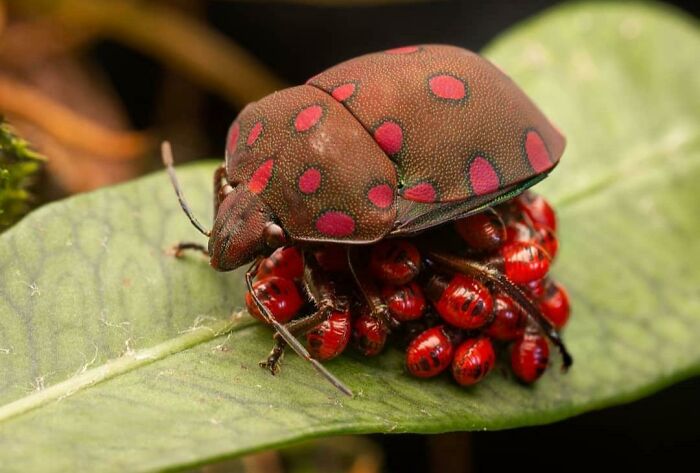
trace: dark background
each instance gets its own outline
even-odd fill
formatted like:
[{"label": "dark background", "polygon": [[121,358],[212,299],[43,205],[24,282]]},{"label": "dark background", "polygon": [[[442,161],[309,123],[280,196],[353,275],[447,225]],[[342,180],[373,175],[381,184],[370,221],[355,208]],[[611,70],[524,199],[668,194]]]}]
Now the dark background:
[{"label": "dark background", "polygon": [[[448,43],[478,51],[499,34],[514,25],[560,2],[540,0],[507,1],[503,0],[474,0],[429,2],[372,7],[351,7],[329,8],[281,3],[254,4],[222,0],[200,1],[204,7],[194,13],[204,16],[210,25],[225,33],[253,54],[290,84],[300,84],[317,73],[341,61],[365,53],[402,45],[424,43]],[[163,74],[159,64],[148,58],[114,43],[104,42],[94,50],[95,57],[107,70],[114,86],[125,102],[132,122],[138,129],[157,126],[158,117],[154,116],[159,89],[163,84]],[[220,157],[228,127],[238,112],[213,94],[207,99],[203,113],[207,122],[208,137],[205,154]],[[680,8],[697,17],[700,12],[700,0],[661,2]]]},{"label": "dark background", "polygon": [[[643,471],[654,469],[696,469],[700,447],[700,379],[681,383],[643,400],[623,406],[591,413],[551,425],[506,431],[438,436],[398,435],[371,437],[384,447],[387,472],[447,472],[441,459],[455,471],[518,471],[523,468],[544,471],[614,468]],[[200,2],[205,5],[198,13],[250,51],[291,84],[303,83],[307,78],[340,61],[360,54],[406,44],[433,42],[450,43],[477,50],[510,26],[559,2],[531,0],[527,1],[474,1],[410,4],[378,7],[327,8],[284,4],[251,4],[221,1]],[[154,113],[159,88],[163,85],[163,72],[157,63],[117,44],[104,42],[93,51],[94,57],[105,67],[114,86],[125,102],[131,121],[139,128],[158,127],[158,118]],[[226,131],[237,111],[214,95],[206,97],[200,119],[206,120],[206,141],[198,151],[201,155],[220,156]],[[667,2],[697,17],[700,0]]]}]

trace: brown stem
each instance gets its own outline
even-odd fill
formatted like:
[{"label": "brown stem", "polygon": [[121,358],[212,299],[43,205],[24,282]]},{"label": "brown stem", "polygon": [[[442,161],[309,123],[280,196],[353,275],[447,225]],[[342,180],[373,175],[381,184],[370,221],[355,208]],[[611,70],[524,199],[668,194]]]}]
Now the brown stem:
[{"label": "brown stem", "polygon": [[[142,156],[148,148],[149,140],[145,133],[116,131],[106,128],[85,117],[78,114],[69,108],[51,99],[38,90],[6,76],[0,75],[0,110],[8,114],[23,118],[43,129],[65,144],[105,159],[127,160],[136,159]],[[105,158],[107,150],[110,158]]]},{"label": "brown stem", "polygon": [[87,44],[94,39],[95,32],[84,28],[79,30],[75,29],[66,29],[47,19],[40,19],[36,21],[14,21],[3,29],[2,18],[0,18],[0,34],[2,34],[2,41],[0,41],[0,61],[4,64],[16,69],[27,69],[40,65],[53,57],[67,54]]}]

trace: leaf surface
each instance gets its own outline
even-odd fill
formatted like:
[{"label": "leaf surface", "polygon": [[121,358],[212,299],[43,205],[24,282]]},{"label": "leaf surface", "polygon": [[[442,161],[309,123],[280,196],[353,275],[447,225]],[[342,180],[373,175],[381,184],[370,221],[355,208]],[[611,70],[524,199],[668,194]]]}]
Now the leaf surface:
[{"label": "leaf surface", "polygon": [[[700,296],[700,223],[698,183],[700,175],[700,35],[695,24],[671,10],[644,4],[565,5],[521,26],[496,41],[485,53],[512,76],[567,135],[569,144],[560,167],[538,187],[559,209],[562,250],[554,272],[570,291],[574,313],[564,337],[577,361],[568,375],[551,368],[534,387],[519,386],[503,368],[477,387],[465,391],[444,378],[426,381],[412,379],[404,372],[401,352],[392,351],[372,360],[349,354],[327,366],[357,392],[355,399],[344,398],[295,356],[287,356],[282,374],[274,378],[256,366],[270,347],[270,333],[244,317],[228,317],[242,305],[242,272],[218,274],[195,254],[178,261],[166,253],[171,243],[198,237],[179,209],[164,173],[40,208],[0,238],[0,464],[4,471],[149,471],[179,468],[324,435],[371,432],[432,432],[507,428],[544,423],[638,398],[700,371]],[[197,215],[209,215],[212,162],[179,169],[182,183]]]}]

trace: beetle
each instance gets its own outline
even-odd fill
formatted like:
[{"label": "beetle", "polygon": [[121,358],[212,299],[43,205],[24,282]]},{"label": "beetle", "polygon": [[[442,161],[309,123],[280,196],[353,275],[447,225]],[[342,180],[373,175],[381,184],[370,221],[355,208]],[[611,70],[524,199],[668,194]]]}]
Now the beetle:
[{"label": "beetle", "polygon": [[[231,125],[227,137],[225,161],[214,173],[214,226],[209,232],[193,217],[176,180],[170,147],[164,142],[163,157],[181,205],[195,227],[209,239],[208,248],[195,243],[181,243],[176,250],[199,249],[209,257],[212,268],[226,272],[252,262],[246,276],[248,287],[262,258],[281,246],[294,245],[304,249],[304,282],[318,310],[298,326],[308,329],[340,309],[332,289],[313,257],[312,248],[327,244],[344,245],[353,278],[373,314],[390,328],[392,319],[359,261],[361,248],[387,238],[412,237],[439,225],[477,213],[517,195],[544,178],[557,165],[565,147],[565,138],[511,79],[497,67],[473,52],[447,45],[415,45],[369,54],[341,63],[309,79],[306,84],[278,91],[246,106]],[[439,266],[489,281],[508,293],[560,349],[567,367],[572,361],[554,328],[522,291],[496,269],[431,248],[426,255]],[[311,357],[286,326],[275,321],[256,297],[259,310],[281,338],[345,393],[350,390]],[[274,373],[281,349],[277,347],[277,358],[271,356],[265,364]]]}]

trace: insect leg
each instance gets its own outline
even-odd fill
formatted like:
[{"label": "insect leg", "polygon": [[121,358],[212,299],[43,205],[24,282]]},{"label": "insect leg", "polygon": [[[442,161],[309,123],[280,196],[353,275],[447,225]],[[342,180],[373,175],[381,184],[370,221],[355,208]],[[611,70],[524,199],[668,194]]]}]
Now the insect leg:
[{"label": "insect leg", "polygon": [[[295,336],[303,335],[307,332],[326,320],[334,311],[343,312],[347,310],[348,302],[345,298],[338,295],[332,279],[320,268],[313,255],[309,252],[303,252],[304,268],[303,280],[306,291],[314,303],[317,309],[314,313],[288,323],[284,326]],[[278,332],[273,336],[275,344],[268,358],[260,363],[260,366],[269,370],[275,375],[279,367],[279,361],[287,344]]]},{"label": "insect leg", "polygon": [[521,289],[514,284],[504,275],[491,267],[454,255],[433,250],[428,250],[423,253],[437,265],[455,272],[459,272],[484,281],[490,282],[513,299],[520,308],[538,325],[540,329],[560,351],[563,360],[562,367],[565,371],[572,365],[573,361],[561,338],[559,333],[554,327],[542,314]]},{"label": "insect leg", "polygon": [[378,319],[385,329],[390,330],[399,326],[399,323],[391,315],[386,305],[381,297],[379,289],[367,272],[368,265],[360,261],[361,256],[357,247],[347,246],[347,253],[348,262],[353,279],[369,308],[372,316]]},{"label": "insect leg", "polygon": [[253,279],[263,258],[257,258],[251,265],[247,271],[245,276],[247,287],[258,310],[268,324],[273,326],[282,339],[300,356],[306,360],[327,380],[338,389],[345,394],[352,397],[352,391],[343,383],[329,371],[317,360],[313,359],[306,349],[289,331],[284,325],[276,321],[267,308],[262,303],[253,290]]},{"label": "insect leg", "polygon": [[[303,335],[308,331],[324,321],[328,318],[331,312],[330,308],[324,307],[307,316],[294,320],[284,325],[293,336]],[[280,368],[279,364],[287,344],[283,338],[277,333],[273,336],[274,342],[274,346],[267,358],[259,363],[260,366],[268,370],[273,374],[277,374]]]},{"label": "insect leg", "polygon": [[202,253],[209,258],[209,253],[207,247],[202,244],[194,242],[180,242],[171,249],[174,253],[175,257],[180,258],[186,250],[194,250]]}]

